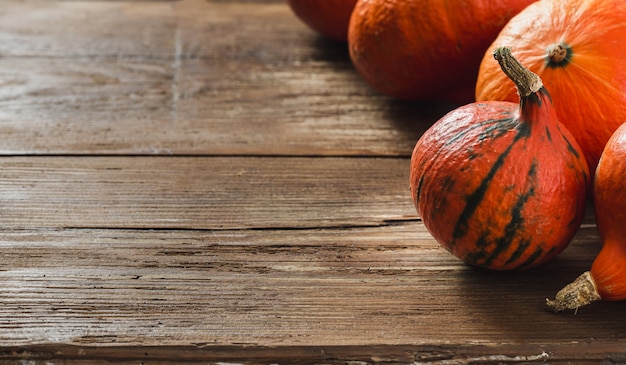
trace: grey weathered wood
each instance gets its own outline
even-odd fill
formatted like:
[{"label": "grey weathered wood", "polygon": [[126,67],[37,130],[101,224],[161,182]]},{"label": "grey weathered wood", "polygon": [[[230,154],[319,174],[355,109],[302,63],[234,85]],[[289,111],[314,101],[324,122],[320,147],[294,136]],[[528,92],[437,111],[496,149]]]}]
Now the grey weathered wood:
[{"label": "grey weathered wood", "polygon": [[53,342],[71,345],[109,344],[146,346],[203,344],[212,345],[288,346],[379,345],[443,345],[452,343],[499,345],[520,341],[543,343],[585,341],[590,338],[617,338],[623,333],[626,305],[602,303],[580,310],[578,314],[554,315],[544,309],[544,298],[588,265],[597,248],[592,227],[584,228],[573,246],[556,261],[541,268],[522,273],[489,273],[467,267],[438,246],[418,221],[377,227],[303,230],[188,231],[172,230],[5,230],[0,242],[3,252],[1,272],[3,304],[0,310],[0,344],[13,345]]},{"label": "grey weathered wood", "polygon": [[571,246],[553,263],[522,273],[492,273],[467,267],[438,246],[417,216],[408,192],[409,155],[418,136],[452,105],[424,105],[397,101],[373,92],[353,70],[344,44],[332,43],[317,36],[293,16],[284,1],[32,1],[6,0],[0,10],[0,332],[0,364],[175,364],[184,363],[301,364],[506,364],[521,363],[588,364],[625,362],[625,303],[597,303],[573,313],[555,315],[544,310],[543,300],[589,267],[600,246],[591,211]]},{"label": "grey weathered wood", "polygon": [[367,86],[352,67],[345,44],[331,43],[316,36],[299,22],[284,3],[235,3],[193,0],[178,2],[8,2],[0,13],[0,131],[4,138],[0,154],[100,154],[357,155],[366,154],[408,156],[421,133],[451,107],[444,104],[436,107],[395,101],[376,93]]},{"label": "grey weathered wood", "polygon": [[199,229],[284,228],[296,229],[318,227],[365,226],[380,225],[388,221],[414,219],[418,216],[412,204],[408,187],[409,161],[405,158],[307,158],[190,157],[20,157],[0,158],[0,227],[147,228],[161,229],[166,228]]}]

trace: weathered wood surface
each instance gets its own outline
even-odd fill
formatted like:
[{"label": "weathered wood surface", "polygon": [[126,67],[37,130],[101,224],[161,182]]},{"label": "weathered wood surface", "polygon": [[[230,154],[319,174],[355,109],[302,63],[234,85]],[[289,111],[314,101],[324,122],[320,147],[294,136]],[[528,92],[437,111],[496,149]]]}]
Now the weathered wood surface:
[{"label": "weathered wood surface", "polygon": [[267,3],[207,2],[194,0],[179,2],[9,2],[0,12],[0,131],[6,137],[0,149],[4,154],[208,154],[247,155],[251,154],[318,155],[408,155],[420,133],[449,106],[443,105],[436,107],[394,101],[376,94],[364,84],[352,67],[344,44],[332,43],[319,38],[303,27],[282,2]]},{"label": "weathered wood surface", "polygon": [[408,162],[415,141],[450,105],[423,105],[392,100],[369,89],[352,68],[344,45],[325,41],[300,24],[283,1],[8,1],[0,7],[0,192],[0,364],[202,363],[397,364],[499,364],[522,363],[587,364],[626,362],[626,304],[598,303],[573,313],[555,315],[544,310],[544,299],[588,268],[600,245],[591,213],[572,244],[555,262],[524,273],[491,273],[466,267],[436,244],[415,213],[408,193]]},{"label": "weathered wood surface", "polygon": [[408,175],[407,160],[398,158],[327,158],[181,157],[121,157],[69,157],[51,156],[38,158],[18,156],[0,159],[0,198],[3,203],[0,207],[0,226],[25,228],[34,227],[101,228],[257,229],[292,229],[352,226],[378,226],[390,221],[413,220],[417,218],[408,193]]},{"label": "weathered wood surface", "polygon": [[[547,278],[588,263],[588,256],[596,252],[590,242],[582,240],[553,265],[526,273],[495,275],[465,266],[436,246],[421,225],[415,223],[366,228],[301,230],[296,234],[287,230],[207,231],[153,230],[6,230],[1,241],[4,269],[0,274],[5,290],[13,294],[3,302],[0,343],[30,344],[53,340],[64,343],[91,344],[93,340],[124,345],[195,344],[300,345],[369,345],[419,343],[423,344],[516,342],[516,338],[502,338],[508,335],[518,335],[536,343],[556,341],[570,342],[622,334],[624,321],[618,320],[607,326],[607,319],[624,316],[625,306],[604,304],[582,311],[574,319],[571,315],[557,316],[544,310],[543,296],[550,294],[559,284]],[[21,311],[38,316],[29,320],[10,315]]]}]

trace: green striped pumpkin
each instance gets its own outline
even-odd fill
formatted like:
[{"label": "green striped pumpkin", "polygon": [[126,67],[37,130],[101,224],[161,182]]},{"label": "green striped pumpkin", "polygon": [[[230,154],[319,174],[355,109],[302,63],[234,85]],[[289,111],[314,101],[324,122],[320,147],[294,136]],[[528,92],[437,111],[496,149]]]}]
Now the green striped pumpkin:
[{"label": "green striped pumpkin", "polygon": [[520,96],[520,103],[493,101],[469,104],[453,110],[439,120],[418,140],[411,157],[410,184],[413,201],[427,229],[442,246],[468,264],[495,270],[527,269],[548,261],[565,249],[577,231],[584,217],[590,181],[588,168],[580,147],[566,128],[558,122],[550,96],[540,79],[517,62],[508,48],[500,48],[494,53],[504,72],[516,83]]}]

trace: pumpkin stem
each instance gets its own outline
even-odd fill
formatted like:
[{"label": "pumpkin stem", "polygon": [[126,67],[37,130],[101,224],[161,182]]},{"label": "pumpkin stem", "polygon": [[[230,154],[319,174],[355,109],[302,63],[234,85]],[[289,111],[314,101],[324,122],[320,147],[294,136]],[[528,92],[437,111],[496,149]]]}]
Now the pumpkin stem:
[{"label": "pumpkin stem", "polygon": [[571,47],[564,43],[559,43],[561,44],[552,45],[548,48],[547,53],[547,60],[546,65],[552,68],[563,67],[567,65],[570,61],[572,56],[572,51]]},{"label": "pumpkin stem", "polygon": [[550,310],[557,312],[567,309],[571,309],[576,310],[580,307],[601,299],[601,298],[596,289],[595,283],[589,271],[586,271],[574,281],[566,286],[557,293],[554,300],[546,299],[546,303]]},{"label": "pumpkin stem", "polygon": [[535,74],[525,67],[513,56],[509,47],[499,47],[492,52],[494,57],[499,63],[501,68],[508,78],[514,82],[521,98],[524,98],[540,90],[544,86],[539,76]]},{"label": "pumpkin stem", "polygon": [[549,50],[548,54],[549,60],[551,63],[556,64],[561,63],[566,57],[568,53],[567,49],[565,48],[563,44],[557,44],[559,45],[552,46]]}]

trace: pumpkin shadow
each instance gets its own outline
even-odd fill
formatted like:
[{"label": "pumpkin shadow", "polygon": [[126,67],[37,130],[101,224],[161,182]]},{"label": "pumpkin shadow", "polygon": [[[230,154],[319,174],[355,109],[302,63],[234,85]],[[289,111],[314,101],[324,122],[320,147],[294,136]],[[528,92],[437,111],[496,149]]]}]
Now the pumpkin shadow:
[{"label": "pumpkin shadow", "polygon": [[346,42],[342,42],[319,35],[313,34],[309,39],[309,46],[312,51],[310,55],[312,60],[317,61],[326,62],[342,66],[348,66],[352,67],[352,63],[349,54],[348,44]]},{"label": "pumpkin shadow", "polygon": [[383,107],[385,111],[384,116],[389,121],[396,132],[402,135],[405,140],[409,143],[408,154],[412,151],[413,147],[417,141],[433,124],[447,113],[461,105],[442,101],[436,102],[403,100],[391,97],[383,97]]},{"label": "pumpkin shadow", "polygon": [[474,268],[465,271],[461,277],[459,285],[460,294],[473,317],[474,321],[479,322],[494,341],[543,341],[548,342],[561,341],[588,341],[594,338],[623,338],[626,326],[626,302],[596,302],[575,311],[565,311],[557,314],[549,311],[545,303],[546,298],[554,298],[555,293],[589,268],[600,247],[598,238],[596,243],[587,240],[572,243],[561,255],[552,261],[536,268],[518,272],[497,272]]},{"label": "pumpkin shadow", "polygon": [[313,61],[331,64],[336,71],[341,73],[348,72],[354,76],[354,81],[358,82],[361,96],[366,98],[372,107],[389,125],[400,138],[399,142],[403,147],[399,149],[404,154],[410,154],[414,145],[424,132],[436,121],[448,112],[463,104],[446,101],[419,101],[399,99],[382,93],[375,89],[364,80],[355,68],[350,56],[347,42],[341,42],[313,33],[308,39],[310,52],[308,56]]}]

